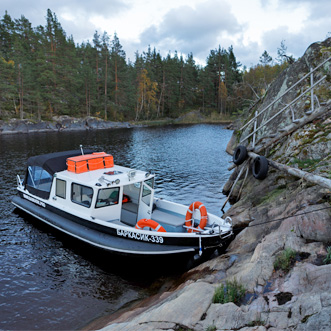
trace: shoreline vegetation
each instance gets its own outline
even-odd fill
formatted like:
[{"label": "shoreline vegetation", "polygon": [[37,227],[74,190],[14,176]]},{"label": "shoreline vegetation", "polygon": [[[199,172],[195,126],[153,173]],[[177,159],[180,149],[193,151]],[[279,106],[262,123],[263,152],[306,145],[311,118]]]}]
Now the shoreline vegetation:
[{"label": "shoreline vegetation", "polygon": [[52,132],[91,130],[109,129],[126,128],[169,125],[184,124],[197,124],[201,123],[212,124],[225,124],[230,130],[233,119],[229,116],[224,116],[214,113],[209,116],[202,115],[199,110],[192,111],[176,119],[166,118],[155,120],[133,121],[122,122],[108,121],[95,117],[90,117],[78,118],[67,116],[68,115],[55,117],[48,121],[37,121],[25,119],[21,120],[22,119],[13,118],[6,121],[0,119],[0,135],[7,135],[23,133]]},{"label": "shoreline vegetation", "polygon": [[164,56],[151,46],[141,53],[137,51],[133,60],[128,59],[116,33],[111,37],[105,30],[102,34],[96,31],[91,42],[87,41],[80,44],[74,42],[73,36],[69,37],[62,27],[55,13],[47,9],[45,26],[33,27],[27,18],[12,19],[7,10],[0,20],[0,120],[7,121],[13,118],[50,121],[55,116],[68,116],[73,118],[94,117],[107,121],[136,123],[140,121],[179,118],[194,109],[200,109],[204,116],[211,117],[213,122],[217,120],[218,115],[235,117],[264,96],[269,85],[277,75],[291,65],[286,54],[286,47],[283,41],[278,51],[278,57],[273,60],[266,50],[261,56],[258,64],[246,69],[237,59],[233,45],[226,49],[220,45],[210,51],[205,65],[198,65],[192,53],[181,55],[176,50]]}]

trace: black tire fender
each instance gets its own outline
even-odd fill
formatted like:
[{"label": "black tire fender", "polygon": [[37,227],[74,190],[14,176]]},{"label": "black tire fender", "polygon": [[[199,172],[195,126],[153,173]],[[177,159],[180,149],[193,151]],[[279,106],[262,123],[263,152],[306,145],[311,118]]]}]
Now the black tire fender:
[{"label": "black tire fender", "polygon": [[252,169],[253,175],[256,179],[262,180],[266,178],[268,171],[268,160],[263,156],[257,156],[254,160]]},{"label": "black tire fender", "polygon": [[234,151],[233,156],[233,160],[234,164],[239,165],[243,163],[246,159],[248,155],[247,150],[245,146],[239,145],[239,147],[238,145]]}]

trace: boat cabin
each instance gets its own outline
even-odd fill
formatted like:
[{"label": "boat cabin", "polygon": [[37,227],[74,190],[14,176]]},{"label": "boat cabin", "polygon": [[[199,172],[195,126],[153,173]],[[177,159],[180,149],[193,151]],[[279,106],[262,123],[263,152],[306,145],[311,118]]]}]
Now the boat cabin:
[{"label": "boat cabin", "polygon": [[47,201],[50,205],[67,213],[86,219],[110,222],[119,222],[134,227],[138,220],[151,217],[153,205],[154,191],[154,175],[146,172],[115,165],[111,155],[104,153],[97,153],[91,150],[84,150],[83,154],[79,151],[62,152],[42,155],[29,158],[28,162],[27,173],[25,177],[24,188],[34,195]]}]

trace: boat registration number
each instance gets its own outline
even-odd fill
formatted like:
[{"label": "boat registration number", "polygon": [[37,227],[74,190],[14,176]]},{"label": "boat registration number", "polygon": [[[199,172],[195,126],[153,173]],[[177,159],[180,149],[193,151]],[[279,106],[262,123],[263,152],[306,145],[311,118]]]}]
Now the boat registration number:
[{"label": "boat registration number", "polygon": [[37,199],[25,194],[23,194],[23,198],[24,198],[30,201],[43,207],[44,209],[46,206],[47,205],[43,202]]},{"label": "boat registration number", "polygon": [[154,235],[144,234],[132,232],[130,231],[117,229],[117,235],[120,236],[133,239],[149,242],[162,244],[164,241],[163,237]]}]

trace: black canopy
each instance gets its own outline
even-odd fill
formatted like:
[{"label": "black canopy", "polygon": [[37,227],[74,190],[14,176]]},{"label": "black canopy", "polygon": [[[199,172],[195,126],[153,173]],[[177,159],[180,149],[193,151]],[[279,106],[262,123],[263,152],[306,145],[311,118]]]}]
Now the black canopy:
[{"label": "black canopy", "polygon": [[[46,154],[30,157],[28,160],[28,166],[39,166],[46,170],[49,174],[53,175],[56,172],[62,171],[67,169],[66,162],[67,158],[75,156],[82,155],[81,150],[73,150],[69,151],[59,152]],[[88,149],[83,149],[84,154],[90,154],[95,151]]]}]

